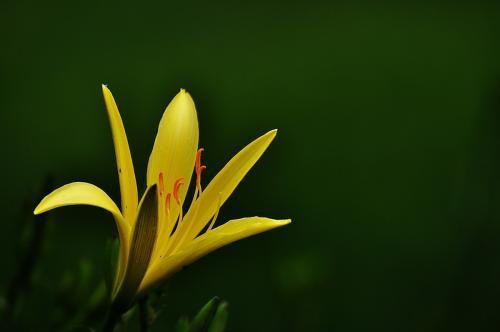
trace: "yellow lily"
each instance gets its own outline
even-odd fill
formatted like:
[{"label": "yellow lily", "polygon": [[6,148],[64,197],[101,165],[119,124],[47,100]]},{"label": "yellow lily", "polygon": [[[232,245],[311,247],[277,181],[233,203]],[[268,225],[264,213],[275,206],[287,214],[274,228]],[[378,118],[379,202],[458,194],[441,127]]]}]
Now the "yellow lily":
[{"label": "yellow lily", "polygon": [[[168,105],[162,117],[147,168],[147,187],[139,203],[138,192],[133,164],[123,123],[114,99],[109,89],[104,84],[102,88],[113,137],[121,194],[121,210],[103,190],[89,183],[76,182],[65,185],[46,196],[33,211],[36,215],[62,206],[75,205],[91,205],[105,209],[113,215],[119,234],[120,248],[113,288],[111,294],[113,301],[124,307],[130,306],[135,298],[160,283],[183,267],[219,248],[240,239],[288,224],[291,220],[276,220],[260,217],[251,217],[229,221],[213,229],[221,205],[225,202],[245,175],[265,151],[276,135],[276,129],[266,133],[249,144],[233,157],[203,190],[201,184],[201,175],[205,167],[201,163],[201,153],[204,149],[198,149],[198,123],[195,105],[190,95],[182,89]],[[196,176],[193,198],[185,215],[183,207],[193,170]]]}]

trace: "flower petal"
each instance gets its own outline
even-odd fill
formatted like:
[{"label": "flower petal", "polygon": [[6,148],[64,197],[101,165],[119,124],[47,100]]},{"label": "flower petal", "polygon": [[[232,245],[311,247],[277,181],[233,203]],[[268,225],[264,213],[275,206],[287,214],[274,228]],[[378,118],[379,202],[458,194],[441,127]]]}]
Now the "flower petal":
[{"label": "flower petal", "polygon": [[[199,136],[198,123],[195,105],[190,95],[185,90],[181,90],[168,105],[161,119],[158,130],[153,149],[149,159],[147,174],[147,185],[150,186],[155,183],[158,183],[159,174],[163,173],[163,188],[159,188],[160,192],[164,191],[165,193],[172,192],[175,181],[183,177],[185,185],[181,187],[179,193],[180,201],[183,202],[187,192],[187,188],[193,172]],[[179,206],[173,202],[170,213],[170,219],[175,221],[180,211]],[[162,218],[159,227],[159,234],[167,236],[167,230],[166,219]]]},{"label": "flower petal", "polygon": [[102,208],[110,212],[119,219],[123,219],[120,211],[116,205],[108,195],[103,190],[92,184],[81,182],[73,182],[57,189],[42,199],[42,200],[34,210],[34,214],[37,215],[61,206],[76,205],[90,205]]},{"label": "flower petal", "polygon": [[104,85],[102,85],[103,93],[113,137],[120,187],[121,195],[121,199],[122,213],[126,221],[130,223],[134,221],[136,214],[138,202],[138,196],[137,187],[133,164],[127,138],[120,114],[112,94],[108,88]]},{"label": "flower petal", "polygon": [[158,213],[157,187],[154,185],[147,189],[140,204],[137,217],[131,237],[131,244],[126,269],[122,279],[114,297],[114,303],[121,309],[127,309],[132,302],[149,265],[155,244],[157,235]]},{"label": "flower petal", "polygon": [[277,130],[272,130],[258,138],[249,144],[233,157],[213,179],[206,188],[196,203],[200,205],[196,213],[196,206],[194,205],[186,215],[183,222],[180,232],[188,232],[183,238],[187,241],[194,239],[205,226],[216,211],[219,204],[222,205],[229,197],[243,178],[262,155],[276,136]]},{"label": "flower petal", "polygon": [[141,284],[139,291],[141,293],[157,285],[177,271],[213,251],[221,247],[241,239],[275,228],[289,224],[292,220],[277,220],[260,217],[249,217],[240,219],[232,220],[218,227],[203,234],[186,245],[173,255],[156,261],[151,266]]},{"label": "flower petal", "polygon": [[42,200],[34,210],[34,214],[37,215],[62,206],[79,205],[87,205],[99,207],[112,213],[116,223],[120,239],[120,249],[119,260],[117,266],[117,277],[120,276],[124,269],[126,263],[128,252],[130,237],[130,225],[126,223],[119,209],[113,201],[103,190],[92,184],[81,182],[75,182],[63,186],[55,190],[44,198]]}]

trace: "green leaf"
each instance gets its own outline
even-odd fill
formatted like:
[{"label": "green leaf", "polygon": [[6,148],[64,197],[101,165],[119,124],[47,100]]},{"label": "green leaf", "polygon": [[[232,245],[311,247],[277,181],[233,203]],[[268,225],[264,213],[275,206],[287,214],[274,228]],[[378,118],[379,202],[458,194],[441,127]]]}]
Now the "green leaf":
[{"label": "green leaf", "polygon": [[209,327],[208,332],[224,332],[226,325],[228,317],[228,312],[227,308],[228,306],[227,302],[223,302],[218,306],[215,314]]},{"label": "green leaf", "polygon": [[213,297],[208,303],[203,306],[191,322],[186,317],[182,317],[178,322],[175,329],[176,332],[224,332],[228,317],[228,313],[227,309],[228,305],[227,302],[223,302],[217,297]]},{"label": "green leaf", "polygon": [[187,317],[184,317],[180,318],[176,326],[175,331],[178,332],[189,332],[189,328],[190,326],[189,321]]},{"label": "green leaf", "polygon": [[194,318],[190,325],[189,332],[198,332],[207,331],[210,322],[216,311],[217,307],[221,300],[217,297],[213,297],[207,304],[206,303]]},{"label": "green leaf", "polygon": [[122,311],[127,309],[132,303],[150,262],[156,240],[158,224],[158,209],[157,186],[153,185],[147,189],[139,206],[138,214],[133,231],[129,256],[123,280],[113,302],[117,311]]}]

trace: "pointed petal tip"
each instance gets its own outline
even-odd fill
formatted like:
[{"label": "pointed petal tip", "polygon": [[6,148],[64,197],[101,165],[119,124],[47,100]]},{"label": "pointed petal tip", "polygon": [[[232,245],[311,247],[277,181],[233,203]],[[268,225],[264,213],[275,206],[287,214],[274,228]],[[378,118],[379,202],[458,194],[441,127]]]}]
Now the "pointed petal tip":
[{"label": "pointed petal tip", "polygon": [[179,101],[185,102],[189,102],[194,103],[192,98],[190,94],[186,89],[182,88],[180,90],[174,98],[175,99],[176,99]]},{"label": "pointed petal tip", "polygon": [[46,200],[47,196],[45,196],[38,204],[33,211],[34,216],[35,215],[39,215],[44,213],[48,211],[47,207],[45,205]]},{"label": "pointed petal tip", "polygon": [[274,221],[276,225],[276,227],[279,227],[287,225],[291,223],[293,221],[290,219],[277,219],[279,220],[274,220]]},{"label": "pointed petal tip", "polygon": [[291,223],[293,221],[290,219],[274,219],[263,217],[254,217],[258,223],[260,220],[260,227],[264,226],[262,225],[268,225],[264,227],[269,230],[282,227],[287,225]]},{"label": "pointed petal tip", "polygon": [[272,142],[275,138],[277,134],[278,130],[276,129],[274,129],[269,131],[260,137],[264,138],[269,139],[269,142]]},{"label": "pointed petal tip", "polygon": [[254,225],[261,225],[257,227],[259,227],[263,225],[267,225],[267,228],[270,229],[281,227],[289,224],[293,221],[290,219],[274,219],[265,217],[255,216],[256,217],[243,218],[238,220],[253,220],[252,223]]},{"label": "pointed petal tip", "polygon": [[105,99],[105,101],[109,98],[113,99],[113,98],[112,94],[110,90],[106,84],[101,84],[102,92]]},{"label": "pointed petal tip", "polygon": [[181,88],[177,94],[174,97],[169,104],[167,108],[171,107],[174,110],[180,110],[182,114],[186,112],[186,111],[195,109],[195,105],[194,101],[189,93],[183,88]]}]

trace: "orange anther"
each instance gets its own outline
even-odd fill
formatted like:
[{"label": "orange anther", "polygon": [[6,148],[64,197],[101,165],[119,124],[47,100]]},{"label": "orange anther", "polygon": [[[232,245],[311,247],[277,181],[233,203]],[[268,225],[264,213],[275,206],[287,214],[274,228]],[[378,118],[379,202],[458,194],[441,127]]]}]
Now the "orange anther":
[{"label": "orange anther", "polygon": [[182,178],[180,178],[175,181],[173,189],[173,195],[178,205],[180,205],[179,192],[180,187],[184,184],[184,179]]},{"label": "orange anther", "polygon": [[158,182],[160,195],[162,195],[164,191],[164,179],[163,172],[160,172]]},{"label": "orange anther", "polygon": [[204,150],[205,149],[201,148],[197,151],[196,156],[195,168],[196,176],[196,184],[199,190],[201,191],[201,174],[206,168],[206,166],[205,165],[201,165],[201,154]]},{"label": "orange anther", "polygon": [[168,193],[166,196],[165,202],[166,208],[167,213],[170,213],[170,205],[171,197],[171,193]]},{"label": "orange anther", "polygon": [[196,158],[195,165],[197,174],[198,172],[201,168],[201,154],[204,150],[204,148],[200,148],[197,152],[196,154]]}]

